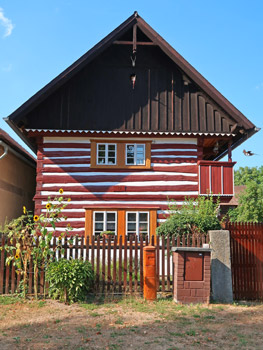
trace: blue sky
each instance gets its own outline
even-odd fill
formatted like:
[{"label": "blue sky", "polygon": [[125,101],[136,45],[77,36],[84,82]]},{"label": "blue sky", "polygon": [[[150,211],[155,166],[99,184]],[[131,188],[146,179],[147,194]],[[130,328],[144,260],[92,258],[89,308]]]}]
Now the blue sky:
[{"label": "blue sky", "polygon": [[[16,0],[0,0],[0,126],[18,141],[22,143],[2,119],[7,116],[116,27],[136,10],[146,21],[249,119],[258,127],[263,127],[263,44],[263,0],[248,1],[238,0],[206,0],[136,1],[117,1],[51,0],[26,1]],[[240,166],[263,166],[263,137],[262,130],[233,152],[233,160],[237,161],[236,168]],[[242,152],[244,148],[259,154],[249,158],[244,156]]]}]

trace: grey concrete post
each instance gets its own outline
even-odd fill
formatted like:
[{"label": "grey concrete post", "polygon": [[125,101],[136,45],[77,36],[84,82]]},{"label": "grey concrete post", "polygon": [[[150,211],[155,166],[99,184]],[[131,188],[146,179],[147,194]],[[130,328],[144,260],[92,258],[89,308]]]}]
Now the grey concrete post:
[{"label": "grey concrete post", "polygon": [[215,230],[213,231],[208,231],[209,236],[210,240],[210,246],[212,250],[211,255],[211,275],[212,293],[211,297],[213,301],[218,301],[226,303],[233,303],[232,278],[231,268],[230,245],[230,234],[228,230]]}]

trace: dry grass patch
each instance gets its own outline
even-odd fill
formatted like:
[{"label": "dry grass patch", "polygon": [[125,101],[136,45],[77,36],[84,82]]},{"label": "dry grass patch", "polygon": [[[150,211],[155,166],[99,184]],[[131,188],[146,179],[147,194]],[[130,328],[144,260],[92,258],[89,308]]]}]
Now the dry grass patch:
[{"label": "dry grass patch", "polygon": [[232,305],[224,305],[212,304],[208,306],[200,305],[185,306],[176,304],[170,300],[159,300],[153,303],[146,303],[141,298],[115,299],[91,299],[87,304],[76,304],[68,306],[61,303],[49,300],[41,301],[28,301],[24,302],[17,298],[0,297],[0,350],[13,349],[68,349],[72,350],[95,349],[117,350],[122,349],[164,349],[168,350],[183,349],[262,349],[263,337],[263,305],[258,304]]}]

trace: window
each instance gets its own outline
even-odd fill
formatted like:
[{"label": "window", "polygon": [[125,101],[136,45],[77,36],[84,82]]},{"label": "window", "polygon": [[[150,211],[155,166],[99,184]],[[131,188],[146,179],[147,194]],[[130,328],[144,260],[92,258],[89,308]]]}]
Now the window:
[{"label": "window", "polygon": [[145,165],[145,144],[126,144],[126,165]]},{"label": "window", "polygon": [[117,204],[115,208],[110,208],[106,207],[98,208],[87,207],[85,211],[85,236],[88,237],[98,236],[103,231],[114,231],[119,240],[120,236],[124,237],[125,235],[132,236],[136,235],[151,236],[156,234],[157,220],[157,209],[160,207],[152,208],[119,208]]},{"label": "window", "polygon": [[117,231],[117,213],[108,211],[109,212],[98,211],[94,211],[93,216],[94,214],[93,223],[94,224],[93,231],[94,235],[96,236],[100,235],[101,232],[106,231],[111,231],[116,233]]},{"label": "window", "polygon": [[126,215],[126,233],[128,236],[135,235],[141,235],[144,237],[149,234],[149,212],[127,212]]},{"label": "window", "polygon": [[151,141],[147,140],[144,141],[130,142],[126,140],[121,140],[105,142],[105,137],[102,142],[96,139],[92,140],[91,141],[90,168],[93,169],[110,169],[108,168],[117,169],[151,169]]},{"label": "window", "polygon": [[98,143],[97,146],[97,165],[116,165],[116,144],[104,144]]}]

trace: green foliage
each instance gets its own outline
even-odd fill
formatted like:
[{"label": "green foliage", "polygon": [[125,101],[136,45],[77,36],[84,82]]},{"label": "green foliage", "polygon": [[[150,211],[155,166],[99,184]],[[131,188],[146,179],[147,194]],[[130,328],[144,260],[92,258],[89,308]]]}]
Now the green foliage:
[{"label": "green foliage", "polygon": [[115,232],[111,231],[102,231],[100,234],[101,238],[102,237],[105,235],[115,236]]},{"label": "green foliage", "polygon": [[263,166],[259,167],[260,168],[254,167],[250,168],[248,167],[242,168],[242,167],[235,171],[235,185],[244,185],[247,187],[238,195],[238,207],[234,209],[230,209],[227,214],[228,217],[231,222],[263,222]]},{"label": "green foliage", "polygon": [[78,301],[84,301],[88,292],[92,290],[94,279],[94,275],[93,271],[92,266],[88,261],[60,259],[60,260],[52,262],[48,267],[47,271],[46,278],[49,283],[49,295],[54,299],[58,299],[66,303],[70,303]]},{"label": "green foliage", "polygon": [[228,212],[229,221],[233,222],[253,222],[257,223],[259,222],[263,222],[263,183],[259,184],[258,185],[255,181],[251,181],[251,182],[247,184],[245,189],[240,193],[238,197],[238,201],[239,205],[234,209],[230,209]]},{"label": "green foliage", "polygon": [[[40,268],[45,270],[54,255],[56,250],[60,249],[63,255],[63,250],[61,244],[61,238],[67,236],[72,228],[71,228],[69,224],[59,238],[59,242],[55,249],[51,248],[51,240],[56,234],[56,224],[62,220],[66,220],[66,217],[62,215],[62,211],[68,204],[62,196],[61,197],[53,199],[53,202],[49,197],[46,206],[46,212],[39,215],[34,215],[23,206],[23,215],[13,220],[5,226],[4,231],[9,241],[4,248],[7,253],[6,264],[9,265],[11,261],[12,261],[17,273],[23,275],[23,286],[20,286],[20,290],[25,299],[27,291],[28,269],[30,262],[33,262],[34,282],[34,292],[36,300],[37,298],[37,280]],[[60,189],[58,193],[63,194],[63,189]]]},{"label": "green foliage", "polygon": [[258,168],[257,167],[253,167],[249,168],[250,167],[244,167],[246,168],[241,167],[234,172],[234,177],[235,185],[247,185],[252,182],[254,182],[258,184],[263,184],[263,166],[262,166]]},{"label": "green foliage", "polygon": [[195,199],[185,199],[184,203],[181,208],[175,205],[171,202],[169,206],[170,215],[167,220],[158,227],[156,231],[158,235],[161,235],[167,237],[176,236],[180,236],[184,234],[205,233],[209,230],[213,230],[220,229],[220,222],[217,216],[217,214],[219,203],[219,199],[215,202],[212,196],[200,196]]}]

